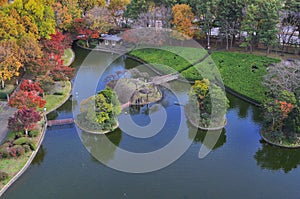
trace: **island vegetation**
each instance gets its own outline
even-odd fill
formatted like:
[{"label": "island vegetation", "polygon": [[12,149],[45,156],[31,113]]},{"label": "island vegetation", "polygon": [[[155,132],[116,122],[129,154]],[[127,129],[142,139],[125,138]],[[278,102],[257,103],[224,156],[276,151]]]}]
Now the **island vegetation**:
[{"label": "island vegetation", "polygon": [[110,88],[106,88],[98,93],[94,96],[92,96],[87,99],[83,100],[80,104],[80,114],[78,114],[76,121],[77,125],[84,131],[89,132],[101,134],[105,133],[110,132],[118,127],[117,117],[121,112],[121,108],[120,103],[117,97],[115,92]]},{"label": "island vegetation", "polygon": [[224,92],[221,87],[217,85],[212,83],[207,79],[197,80],[191,88],[189,95],[189,102],[185,107],[185,111],[188,118],[191,123],[198,128],[207,130],[208,129],[221,129],[225,126],[226,122],[226,113],[229,106],[229,102]]}]

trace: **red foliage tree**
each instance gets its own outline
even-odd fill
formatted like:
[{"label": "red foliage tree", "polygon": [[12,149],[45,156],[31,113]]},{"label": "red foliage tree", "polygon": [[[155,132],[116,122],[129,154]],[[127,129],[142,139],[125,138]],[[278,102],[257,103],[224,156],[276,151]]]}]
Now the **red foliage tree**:
[{"label": "red foliage tree", "polygon": [[43,75],[50,71],[54,68],[55,64],[54,62],[49,60],[50,54],[49,56],[46,52],[45,55],[46,56],[30,61],[32,62],[28,63],[26,67],[32,74],[37,75]]},{"label": "red foliage tree", "polygon": [[55,34],[51,34],[51,39],[49,40],[43,39],[42,42],[43,48],[45,52],[49,55],[50,55],[50,58],[53,59],[53,55],[58,55],[60,59],[62,55],[63,57],[64,51],[64,50],[70,47],[72,43],[72,39],[69,33],[65,35],[58,31],[57,30]]},{"label": "red foliage tree", "polygon": [[10,106],[13,107],[20,109],[24,109],[33,108],[33,109],[42,108],[45,106],[46,102],[46,101],[41,98],[36,91],[32,91],[28,92],[29,91],[24,91],[20,90],[20,91],[14,93],[12,97],[10,98],[9,103]]},{"label": "red foliage tree", "polygon": [[42,88],[41,88],[39,83],[38,82],[34,82],[31,80],[25,80],[21,83],[20,88],[20,90],[29,92],[34,91],[38,93],[39,94],[43,94],[44,92]]},{"label": "red foliage tree", "polygon": [[21,131],[21,130],[25,131],[25,134],[28,135],[28,132],[29,130],[33,130],[35,127],[37,122],[41,120],[41,115],[33,109],[31,108],[29,109],[21,109],[16,112],[13,117],[10,117],[8,121],[8,128],[13,131]]},{"label": "red foliage tree", "polygon": [[58,81],[66,81],[72,79],[74,75],[74,68],[68,67],[69,66],[64,66],[61,64],[60,64],[53,68],[52,72],[51,70],[51,75],[53,79],[53,80]]}]

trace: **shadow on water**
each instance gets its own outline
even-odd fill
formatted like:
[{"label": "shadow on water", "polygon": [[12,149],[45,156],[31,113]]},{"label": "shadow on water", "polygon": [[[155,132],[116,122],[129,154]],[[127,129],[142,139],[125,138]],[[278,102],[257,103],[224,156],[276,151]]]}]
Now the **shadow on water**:
[{"label": "shadow on water", "polygon": [[34,165],[38,165],[39,167],[42,163],[47,153],[47,151],[43,146],[42,144],[38,151],[36,155],[31,164]]},{"label": "shadow on water", "polygon": [[284,173],[288,173],[299,166],[300,162],[300,149],[286,149],[273,146],[270,145],[266,143],[262,143],[262,148],[261,148],[255,153],[254,158],[257,162],[257,165],[262,169],[275,171],[280,170],[284,171]]},{"label": "shadow on water", "polygon": [[86,132],[82,132],[81,137],[81,139],[84,145],[93,157],[93,161],[95,161],[95,159],[100,160],[102,161],[100,162],[106,163],[113,159],[115,151],[119,145],[122,139],[122,133],[120,129],[117,129],[113,132],[109,133],[105,135],[101,135],[91,134]]},{"label": "shadow on water", "polygon": [[236,97],[231,94],[227,93],[227,96],[230,102],[230,106],[229,110],[237,110],[237,111],[239,118],[244,119],[245,119],[250,115],[248,115],[251,111],[252,113],[252,119],[255,123],[260,124],[262,124],[263,118],[262,112],[260,107],[257,107],[252,105],[247,102],[240,99]]},{"label": "shadow on water", "polygon": [[[187,121],[187,125],[189,129],[189,134],[188,132],[189,139],[194,139],[192,140],[196,143],[201,143],[202,145],[207,134],[214,135],[215,133],[217,137],[218,136],[219,136],[217,143],[213,146],[212,150],[214,150],[223,146],[226,142],[226,138],[227,138],[226,134],[226,130],[227,129],[223,128],[221,133],[220,136],[219,135],[219,131],[206,131],[199,129],[198,128],[197,132],[195,136],[195,128],[191,123]],[[209,146],[206,147],[210,148]],[[204,144],[205,146],[205,143]]]}]

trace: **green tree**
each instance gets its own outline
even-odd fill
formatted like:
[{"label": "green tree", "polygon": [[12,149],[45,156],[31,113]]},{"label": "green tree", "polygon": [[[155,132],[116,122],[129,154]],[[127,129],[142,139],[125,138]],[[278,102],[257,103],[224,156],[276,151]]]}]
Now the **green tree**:
[{"label": "green tree", "polygon": [[210,49],[210,41],[211,29],[212,29],[216,19],[217,15],[217,11],[218,1],[220,0],[204,0],[200,1],[196,0],[190,0],[191,7],[192,7],[195,14],[200,20],[201,27],[203,32],[205,32],[207,37],[207,48]]},{"label": "green tree", "polygon": [[226,48],[227,50],[232,47],[235,40],[235,36],[237,35],[240,30],[241,21],[243,16],[244,1],[242,0],[224,0],[218,2],[217,13],[218,13],[216,21],[217,21],[218,26],[220,26],[220,32],[224,34],[225,35],[226,43]]},{"label": "green tree", "polygon": [[97,130],[109,130],[113,128],[117,123],[117,119],[118,113],[119,115],[121,111],[121,107],[116,95],[114,91],[108,88],[106,88],[98,93],[97,95],[93,96],[86,100],[82,101],[80,105],[81,107],[81,114],[78,115],[78,121],[80,124],[84,124],[88,129]]},{"label": "green tree", "polygon": [[279,22],[279,14],[278,12],[281,7],[281,1],[277,0],[271,0],[267,1],[261,0],[252,0],[248,4],[245,9],[245,14],[244,18],[242,22],[242,30],[247,32],[247,36],[245,41],[242,46],[249,46],[252,53],[255,43],[262,42],[267,48],[267,53],[269,53],[271,46],[278,42],[277,38],[277,34],[278,30],[276,26]]},{"label": "green tree", "polygon": [[130,4],[128,4],[124,13],[124,16],[127,18],[129,18],[133,20],[139,19],[138,18],[141,13],[146,13],[148,10],[149,6],[148,1],[144,0],[131,0]]}]

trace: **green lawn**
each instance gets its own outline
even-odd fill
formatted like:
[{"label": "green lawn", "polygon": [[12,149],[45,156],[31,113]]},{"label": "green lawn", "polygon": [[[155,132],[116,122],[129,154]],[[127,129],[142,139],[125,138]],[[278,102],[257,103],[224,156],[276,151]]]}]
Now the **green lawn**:
[{"label": "green lawn", "polygon": [[140,58],[148,63],[153,64],[154,68],[161,72],[163,74],[168,74],[168,73],[181,70],[193,63],[197,61],[205,56],[207,52],[203,49],[198,48],[176,47],[165,46],[160,49],[156,49],[148,48],[135,50],[129,54]]},{"label": "green lawn", "polygon": [[267,72],[266,68],[271,64],[281,61],[278,59],[271,58],[264,56],[260,56],[252,54],[247,54],[231,52],[215,52],[212,54],[212,58],[217,66],[221,74],[224,84],[235,91],[257,101],[261,103],[265,97],[265,93],[266,89],[262,84],[263,77]]},{"label": "green lawn", "polygon": [[12,177],[23,168],[23,167],[26,163],[33,152],[31,151],[32,152],[28,152],[20,157],[16,158],[13,158],[1,159],[0,164],[0,170],[9,174],[9,178],[5,180],[0,182],[0,189],[6,184],[7,184]]},{"label": "green lawn", "polygon": [[[57,86],[56,90],[50,95],[45,95],[44,98],[46,101],[46,103],[45,108],[47,109],[47,113],[48,112],[54,109],[55,109],[63,102],[69,98],[69,95],[71,91],[71,82],[67,81],[66,83],[65,81],[65,86]],[[64,84],[64,82],[61,82],[61,84]]]},{"label": "green lawn", "polygon": [[74,59],[75,54],[74,53],[71,48],[69,48],[65,50],[64,53],[63,57],[62,57],[64,61],[64,65],[67,66],[71,65]]},{"label": "green lawn", "polygon": [[[225,85],[237,92],[261,103],[265,97],[266,88],[263,87],[261,83],[266,72],[266,68],[272,63],[280,62],[280,59],[276,59],[264,56],[234,52],[215,52],[209,57],[202,62],[190,68],[184,70],[186,66],[202,58],[206,55],[206,51],[203,49],[180,47],[167,47],[169,46],[161,48],[164,50],[156,49],[142,49],[131,52],[131,55],[138,57],[149,63],[163,74],[167,74],[175,71],[179,71],[183,70],[182,74],[188,80],[194,80],[206,78],[213,80],[216,73],[218,73],[217,68]],[[176,54],[182,55],[188,58],[189,62]]]}]

